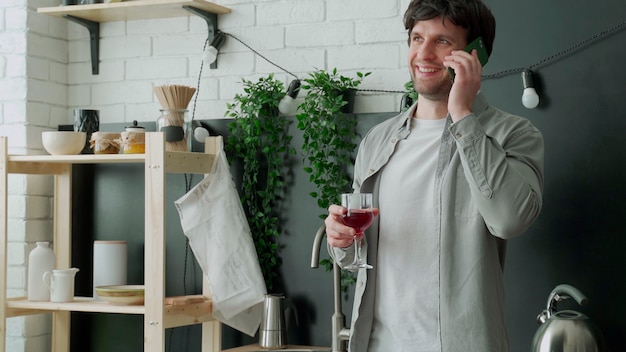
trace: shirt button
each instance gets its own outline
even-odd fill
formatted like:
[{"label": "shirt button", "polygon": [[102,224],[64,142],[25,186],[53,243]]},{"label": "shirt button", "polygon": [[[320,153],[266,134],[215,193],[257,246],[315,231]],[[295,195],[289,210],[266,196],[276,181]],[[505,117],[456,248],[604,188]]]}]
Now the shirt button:
[{"label": "shirt button", "polygon": [[396,138],[392,138],[391,141],[391,143],[396,143],[397,139]]},{"label": "shirt button", "polygon": [[462,134],[461,133],[457,133],[454,135],[458,138],[461,138],[462,136]]}]

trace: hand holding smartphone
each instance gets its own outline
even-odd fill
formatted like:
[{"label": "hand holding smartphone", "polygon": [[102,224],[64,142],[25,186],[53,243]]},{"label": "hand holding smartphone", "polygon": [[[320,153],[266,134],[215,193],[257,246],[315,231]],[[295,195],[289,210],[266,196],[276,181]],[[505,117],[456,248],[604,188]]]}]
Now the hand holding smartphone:
[{"label": "hand holding smartphone", "polygon": [[[477,37],[477,38],[467,45],[463,50],[471,54],[472,50],[476,49],[479,61],[483,67],[488,61],[488,56],[486,48],[483,40],[481,37]],[[453,82],[455,77],[455,73],[452,68],[448,68],[449,74]]]}]

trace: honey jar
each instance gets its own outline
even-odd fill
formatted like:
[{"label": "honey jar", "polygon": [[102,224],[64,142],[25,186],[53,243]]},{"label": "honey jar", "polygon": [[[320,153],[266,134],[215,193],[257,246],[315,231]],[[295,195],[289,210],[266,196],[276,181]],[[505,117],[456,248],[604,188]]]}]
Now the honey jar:
[{"label": "honey jar", "polygon": [[120,150],[120,133],[108,132],[93,132],[90,139],[90,146],[94,153],[95,154],[119,154]]},{"label": "honey jar", "polygon": [[133,121],[133,126],[127,127],[125,131],[121,133],[121,141],[122,153],[127,154],[140,154],[145,153],[145,130],[142,126],[138,126],[137,120]]}]

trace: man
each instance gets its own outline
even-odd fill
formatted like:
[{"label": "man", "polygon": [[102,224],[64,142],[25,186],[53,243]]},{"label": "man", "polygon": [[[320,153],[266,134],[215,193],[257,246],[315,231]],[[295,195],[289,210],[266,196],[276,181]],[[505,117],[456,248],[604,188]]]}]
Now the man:
[{"label": "man", "polygon": [[[408,64],[414,86],[419,95],[418,102],[407,111],[374,127],[361,142],[356,160],[353,187],[355,191],[373,193],[378,216],[366,234],[364,247],[371,270],[360,269],[356,283],[349,350],[353,352],[425,351],[504,352],[509,350],[504,314],[503,270],[506,240],[524,233],[538,217],[542,204],[543,178],[543,136],[528,120],[491,107],[479,91],[482,71],[476,50],[469,53],[461,50],[476,37],[483,37],[488,54],[492,49],[495,32],[495,20],[489,9],[479,0],[412,0],[405,14],[405,24],[409,37]],[[353,229],[344,225],[341,219],[347,210],[339,205],[331,205],[325,222],[330,255],[340,265],[351,264],[354,254]],[[452,81],[448,68],[454,70],[456,78]]]}]

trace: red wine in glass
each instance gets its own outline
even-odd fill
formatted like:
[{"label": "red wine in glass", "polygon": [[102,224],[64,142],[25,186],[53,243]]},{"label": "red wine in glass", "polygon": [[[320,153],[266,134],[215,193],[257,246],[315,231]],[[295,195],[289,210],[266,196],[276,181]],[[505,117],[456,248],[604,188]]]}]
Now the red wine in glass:
[{"label": "red wine in glass", "polygon": [[344,224],[355,229],[354,244],[355,242],[355,251],[353,263],[345,267],[345,269],[352,270],[357,270],[361,268],[369,269],[373,268],[371,265],[367,264],[362,254],[362,241],[364,232],[372,223],[374,218],[371,193],[350,193],[348,194],[342,194],[342,206],[347,208],[347,212],[343,219]]},{"label": "red wine in glass", "polygon": [[365,230],[372,224],[374,217],[372,208],[368,209],[349,209],[347,215],[343,219],[344,224],[351,227],[355,229],[357,234],[355,235],[358,237],[362,237]]}]

